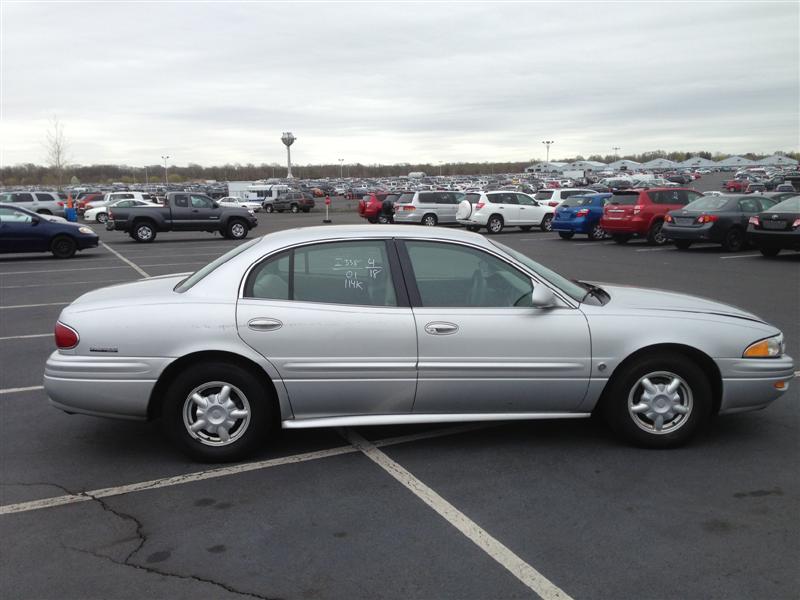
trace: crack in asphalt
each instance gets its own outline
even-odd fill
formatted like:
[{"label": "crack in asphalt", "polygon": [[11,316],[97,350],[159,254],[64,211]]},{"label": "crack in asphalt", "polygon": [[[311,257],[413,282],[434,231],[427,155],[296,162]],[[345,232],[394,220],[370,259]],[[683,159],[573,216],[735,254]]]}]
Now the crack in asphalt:
[{"label": "crack in asphalt", "polygon": [[76,496],[83,496],[99,504],[103,511],[108,512],[120,519],[131,522],[135,525],[135,532],[139,542],[134,549],[129,552],[123,560],[116,559],[110,556],[94,551],[60,544],[62,548],[109,561],[117,565],[131,568],[158,575],[185,580],[191,580],[216,586],[232,594],[264,600],[280,600],[251,592],[238,590],[224,583],[190,574],[186,575],[179,574],[132,562],[132,558],[139,552],[147,541],[142,522],[135,516],[113,508],[101,498],[84,491],[76,492],[68,489],[62,485],[48,482],[12,482],[6,485],[15,485],[23,487],[44,486],[50,486],[60,490],[66,494]]}]

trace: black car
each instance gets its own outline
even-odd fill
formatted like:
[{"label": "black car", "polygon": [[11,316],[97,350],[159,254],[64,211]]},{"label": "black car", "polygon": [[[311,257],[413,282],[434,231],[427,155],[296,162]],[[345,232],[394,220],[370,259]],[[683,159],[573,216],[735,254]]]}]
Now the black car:
[{"label": "black car", "polygon": [[747,240],[756,246],[764,256],[775,256],[783,249],[792,249],[800,252],[800,196],[793,196],[750,218],[747,230]]},{"label": "black car", "polygon": [[76,251],[97,247],[99,242],[99,237],[91,228],[74,223],[65,222],[62,218],[39,214],[24,208],[10,204],[0,204],[0,253],[50,252],[57,258],[69,258],[75,255]]},{"label": "black car", "polygon": [[776,203],[771,199],[756,195],[730,194],[731,195],[704,196],[676,210],[671,211],[666,215],[662,228],[662,233],[680,249],[686,250],[695,242],[712,242],[721,244],[726,251],[739,251],[745,246],[748,221],[752,216],[769,209]]}]

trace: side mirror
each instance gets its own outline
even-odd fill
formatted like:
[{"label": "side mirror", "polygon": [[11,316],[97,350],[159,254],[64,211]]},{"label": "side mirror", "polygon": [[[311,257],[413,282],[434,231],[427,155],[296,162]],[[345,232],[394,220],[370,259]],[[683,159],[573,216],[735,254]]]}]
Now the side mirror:
[{"label": "side mirror", "polygon": [[546,286],[537,282],[533,282],[533,290],[531,296],[531,306],[535,308],[547,308],[556,306],[557,300],[553,292]]},{"label": "side mirror", "polygon": [[219,203],[215,201],[214,203],[213,201],[213,208],[217,209],[221,208],[220,207]]},{"label": "side mirror", "polygon": [[41,218],[39,217],[31,217],[31,223],[33,226],[37,225],[41,222]]}]

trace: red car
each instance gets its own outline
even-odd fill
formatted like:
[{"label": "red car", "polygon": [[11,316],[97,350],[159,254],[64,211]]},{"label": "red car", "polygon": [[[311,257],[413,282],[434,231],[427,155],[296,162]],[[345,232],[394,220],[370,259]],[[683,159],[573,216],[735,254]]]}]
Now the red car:
[{"label": "red car", "polygon": [[87,195],[83,197],[75,203],[75,208],[77,209],[77,213],[81,216],[85,213],[86,207],[89,202],[100,200],[104,197],[104,193],[93,193]]},{"label": "red car", "polygon": [[723,184],[723,188],[727,191],[733,193],[744,193],[752,180],[746,177],[741,177],[743,178],[739,178],[726,181]]},{"label": "red car", "polygon": [[612,239],[619,244],[627,243],[632,237],[645,237],[649,243],[659,245],[666,243],[667,239],[661,230],[665,216],[669,211],[678,209],[701,197],[702,193],[686,188],[652,188],[645,190],[622,190],[613,193],[606,203],[600,225],[605,232],[611,235]]},{"label": "red car", "polygon": [[372,192],[366,195],[359,201],[358,210],[360,216],[366,219],[371,223],[387,223],[392,222],[393,208],[393,204],[400,195],[399,193]]}]

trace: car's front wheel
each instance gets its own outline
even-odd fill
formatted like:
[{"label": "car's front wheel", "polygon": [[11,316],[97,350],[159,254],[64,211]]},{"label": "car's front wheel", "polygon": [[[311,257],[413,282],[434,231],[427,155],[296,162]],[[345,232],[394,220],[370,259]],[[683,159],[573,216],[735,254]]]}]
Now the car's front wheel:
[{"label": "car's front wheel", "polygon": [[57,258],[63,259],[70,258],[76,253],[77,247],[75,240],[69,236],[61,235],[53,239],[51,243],[50,249],[53,255]]},{"label": "car's front wheel", "polygon": [[657,245],[663,245],[667,242],[667,238],[663,231],[663,221],[658,221],[653,223],[649,230],[647,235],[647,239],[650,244]]},{"label": "car's front wheel", "polygon": [[293,203],[290,207],[290,212],[295,214],[299,212],[299,208],[298,205],[294,204]]},{"label": "car's front wheel", "polygon": [[264,209],[266,213],[271,213],[274,211],[274,207],[271,205],[267,205]]},{"label": "car's front wheel", "polygon": [[745,242],[745,234],[743,230],[737,227],[731,227],[726,233],[722,243],[723,249],[728,252],[737,252],[743,249]]},{"label": "car's front wheel", "polygon": [[107,222],[108,221],[108,217],[107,213],[103,212],[101,212],[96,215],[96,221],[99,223],[103,224]]},{"label": "car's front wheel", "polygon": [[598,224],[594,225],[590,231],[588,235],[589,239],[597,241],[603,239],[605,236],[605,232],[602,227]]},{"label": "car's front wheel", "polygon": [[223,462],[239,460],[253,453],[267,438],[275,423],[273,399],[258,377],[238,364],[232,363],[209,362],[192,365],[178,374],[168,387],[165,397],[162,414],[163,424],[169,437],[183,450],[193,458],[203,462]]},{"label": "car's front wheel", "polygon": [[619,435],[635,445],[651,448],[666,448],[678,446],[687,442],[710,416],[712,404],[711,386],[702,368],[694,361],[680,354],[645,356],[624,367],[622,372],[615,374],[604,394],[602,409],[605,417],[612,429]]},{"label": "car's front wheel", "polygon": [[229,239],[238,240],[246,238],[248,232],[248,228],[246,224],[242,221],[237,219],[238,220],[233,220],[229,223],[225,233]]},{"label": "car's front wheel", "polygon": [[541,222],[540,227],[542,231],[549,232],[552,230],[552,223],[553,215],[549,214],[545,215]]}]

